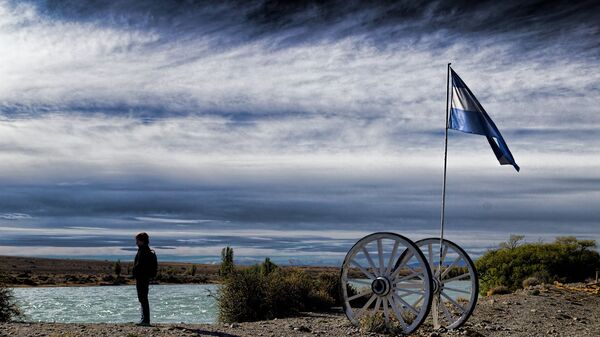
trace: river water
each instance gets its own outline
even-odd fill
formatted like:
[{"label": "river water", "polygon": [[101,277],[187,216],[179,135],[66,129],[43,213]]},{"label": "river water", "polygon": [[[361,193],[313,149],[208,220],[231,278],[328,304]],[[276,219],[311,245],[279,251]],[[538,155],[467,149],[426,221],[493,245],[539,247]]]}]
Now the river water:
[{"label": "river water", "polygon": [[[51,287],[17,288],[13,290],[27,321],[38,322],[90,323],[121,323],[139,321],[140,313],[135,286],[115,286],[113,287]],[[159,323],[212,323],[216,321],[217,315],[217,304],[215,298],[211,295],[216,295],[219,285],[152,285],[150,289],[150,298],[152,322]]]},{"label": "river water", "polygon": [[[14,294],[25,315],[25,320],[33,322],[88,323],[116,323],[137,322],[140,317],[139,307],[135,286],[112,286],[98,287],[48,287],[14,288]],[[217,319],[218,310],[215,298],[219,285],[151,285],[150,290],[150,298],[152,322],[157,323],[214,323]],[[457,288],[465,290],[470,289],[470,282],[456,281],[448,285]],[[415,302],[416,298],[409,296],[404,299],[410,302]],[[462,294],[449,294],[453,297],[457,297]]]}]

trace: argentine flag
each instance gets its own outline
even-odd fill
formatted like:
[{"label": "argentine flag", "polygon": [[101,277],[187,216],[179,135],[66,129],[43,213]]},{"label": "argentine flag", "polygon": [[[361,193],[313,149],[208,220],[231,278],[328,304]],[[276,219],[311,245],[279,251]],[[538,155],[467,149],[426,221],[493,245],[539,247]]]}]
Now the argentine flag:
[{"label": "argentine flag", "polygon": [[501,165],[510,164],[518,171],[520,170],[503,138],[495,124],[470,90],[454,70],[451,69],[452,83],[451,102],[450,117],[448,127],[455,130],[486,136],[487,139],[493,151]]}]

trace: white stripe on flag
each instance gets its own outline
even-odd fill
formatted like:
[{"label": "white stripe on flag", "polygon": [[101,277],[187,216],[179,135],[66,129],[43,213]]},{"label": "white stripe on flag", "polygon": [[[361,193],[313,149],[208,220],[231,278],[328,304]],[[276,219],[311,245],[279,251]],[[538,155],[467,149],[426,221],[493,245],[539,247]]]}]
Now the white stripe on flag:
[{"label": "white stripe on flag", "polygon": [[479,111],[479,109],[472,97],[469,93],[466,88],[458,88],[453,86],[452,103],[452,108],[468,111]]}]

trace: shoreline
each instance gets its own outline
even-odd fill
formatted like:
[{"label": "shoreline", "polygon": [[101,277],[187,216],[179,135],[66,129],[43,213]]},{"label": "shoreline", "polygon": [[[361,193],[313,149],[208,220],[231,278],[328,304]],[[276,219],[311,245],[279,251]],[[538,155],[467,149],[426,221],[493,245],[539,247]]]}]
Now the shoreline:
[{"label": "shoreline", "polygon": [[[4,285],[15,288],[38,287],[79,287],[135,285],[135,280],[130,278],[130,272],[132,268],[132,261],[121,261],[121,275],[117,276],[115,270],[116,261],[100,260],[63,259],[30,257],[8,256],[0,256],[0,275],[4,276]],[[219,264],[200,264],[180,262],[159,261],[159,274],[155,280],[156,284],[166,284],[170,285],[183,284],[220,284]],[[321,266],[282,266],[282,268],[299,268],[314,276],[324,273],[339,273],[339,267]],[[252,266],[238,266],[241,270]]]}]

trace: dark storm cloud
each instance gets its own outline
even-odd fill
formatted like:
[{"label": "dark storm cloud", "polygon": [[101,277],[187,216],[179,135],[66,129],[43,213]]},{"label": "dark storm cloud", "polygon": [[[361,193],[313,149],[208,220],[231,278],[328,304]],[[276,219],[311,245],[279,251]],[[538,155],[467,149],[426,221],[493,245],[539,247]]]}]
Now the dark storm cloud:
[{"label": "dark storm cloud", "polygon": [[573,31],[576,27],[585,24],[598,29],[596,16],[600,7],[596,1],[451,1],[240,1],[216,1],[212,2],[180,1],[99,1],[51,0],[47,1],[32,1],[41,13],[55,19],[70,21],[86,21],[101,24],[156,29],[179,34],[187,32],[204,34],[223,35],[221,43],[234,42],[243,43],[253,36],[275,35],[284,32],[291,32],[283,41],[290,43],[302,43],[315,38],[340,38],[366,32],[375,32],[382,27],[391,28],[386,32],[399,33],[408,27],[426,33],[444,29],[460,33],[497,34],[509,31],[520,31],[528,34],[537,41],[554,38]]}]

